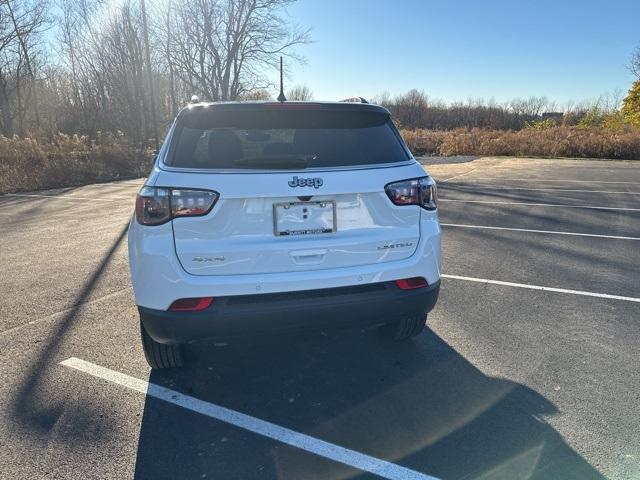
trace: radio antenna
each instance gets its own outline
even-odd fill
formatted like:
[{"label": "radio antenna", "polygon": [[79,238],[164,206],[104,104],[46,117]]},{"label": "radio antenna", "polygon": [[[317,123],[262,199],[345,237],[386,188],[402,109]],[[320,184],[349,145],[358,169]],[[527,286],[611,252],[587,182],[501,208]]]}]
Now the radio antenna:
[{"label": "radio antenna", "polygon": [[287,100],[286,99],[283,88],[283,60],[281,55],[280,60],[280,91],[279,95],[276,99],[280,102],[284,102]]}]

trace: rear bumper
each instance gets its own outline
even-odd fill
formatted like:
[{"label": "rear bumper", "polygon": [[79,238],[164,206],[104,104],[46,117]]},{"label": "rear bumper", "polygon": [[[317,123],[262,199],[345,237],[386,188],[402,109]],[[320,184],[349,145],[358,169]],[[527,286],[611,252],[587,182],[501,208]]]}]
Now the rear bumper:
[{"label": "rear bumper", "polygon": [[[301,291],[352,286],[391,281],[404,278],[423,277],[432,285],[440,278],[440,238],[441,234],[436,212],[421,213],[420,240],[413,255],[403,260],[383,261],[366,265],[334,268],[293,268],[290,272],[231,275],[190,275],[183,269],[176,255],[171,222],[153,227],[140,226],[133,217],[129,230],[128,243],[131,278],[136,304],[154,310],[167,310],[173,301],[181,298],[196,297],[226,297]],[[256,256],[260,253],[256,244]]]},{"label": "rear bumper", "polygon": [[434,306],[438,297],[440,282],[438,281],[428,287],[411,290],[400,290],[393,281],[364,285],[292,292],[221,297],[216,298],[210,308],[201,312],[174,312],[138,307],[141,319],[146,330],[155,341],[162,343],[188,343],[203,340],[270,333],[277,333],[282,331],[381,324],[412,315],[426,315]]}]

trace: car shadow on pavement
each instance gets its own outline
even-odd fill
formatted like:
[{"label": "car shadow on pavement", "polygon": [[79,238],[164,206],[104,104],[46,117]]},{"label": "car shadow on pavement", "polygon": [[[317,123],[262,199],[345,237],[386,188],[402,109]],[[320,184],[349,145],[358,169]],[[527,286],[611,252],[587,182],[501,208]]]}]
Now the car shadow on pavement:
[{"label": "car shadow on pavement", "polygon": [[[31,355],[27,368],[21,376],[21,383],[17,385],[15,394],[10,402],[10,411],[18,426],[30,434],[42,434],[43,441],[47,441],[52,430],[67,409],[63,399],[58,397],[58,393],[53,393],[47,386],[52,367],[57,366],[55,360],[69,335],[74,328],[80,314],[95,288],[100,281],[127,234],[129,224],[125,224],[119,231],[96,266],[91,275],[84,283],[70,307],[60,312],[61,316],[53,322],[49,336],[45,341],[41,342],[39,347],[30,349],[28,354]],[[101,414],[91,409],[74,410],[74,421],[66,435],[67,440],[77,442],[86,441],[84,434]]]},{"label": "car shadow on pavement", "polygon": [[[524,385],[485,375],[433,332],[429,330],[407,344],[388,344],[375,337],[374,332],[339,332],[238,340],[226,346],[202,346],[191,349],[192,366],[181,371],[152,371],[149,381],[204,400],[442,479],[600,479],[605,478],[570,447],[543,418],[558,413],[553,404]],[[184,478],[362,479],[373,476],[186,410],[147,395],[140,432],[135,471],[135,479]]]}]

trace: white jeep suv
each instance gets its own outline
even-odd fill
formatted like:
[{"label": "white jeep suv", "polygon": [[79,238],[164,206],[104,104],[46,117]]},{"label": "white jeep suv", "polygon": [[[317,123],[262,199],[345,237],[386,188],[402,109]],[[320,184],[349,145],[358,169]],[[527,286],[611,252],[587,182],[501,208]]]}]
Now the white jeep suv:
[{"label": "white jeep suv", "polygon": [[383,333],[397,340],[415,336],[423,330],[427,314],[437,302],[440,274],[440,230],[437,211],[436,185],[406,147],[385,108],[365,103],[254,102],[250,103],[200,103],[187,106],[178,115],[165,140],[151,174],[138,194],[128,236],[129,260],[135,299],[140,315],[143,346],[148,363],[155,368],[177,367],[183,363],[181,344],[284,330],[353,325],[379,325]]}]

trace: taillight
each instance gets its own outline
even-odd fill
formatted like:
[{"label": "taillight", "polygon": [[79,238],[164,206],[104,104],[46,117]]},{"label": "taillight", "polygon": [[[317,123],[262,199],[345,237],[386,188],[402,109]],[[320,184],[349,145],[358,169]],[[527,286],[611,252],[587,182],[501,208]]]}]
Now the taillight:
[{"label": "taillight", "polygon": [[170,204],[170,193],[169,189],[143,186],[137,196],[136,199],[136,210],[135,208],[137,222],[143,225],[159,225],[165,223],[171,219]]},{"label": "taillight", "polygon": [[428,210],[435,210],[437,207],[437,190],[435,182],[429,177],[421,177],[419,178],[409,179],[397,182],[391,183],[385,186],[385,192],[392,202],[396,205],[418,205]]},{"label": "taillight", "polygon": [[212,191],[175,189],[171,189],[171,208],[173,217],[188,216],[197,216],[207,214],[215,203],[218,197],[217,193]]},{"label": "taillight", "polygon": [[144,186],[137,195],[136,202],[136,219],[138,223],[149,226],[158,225],[165,223],[173,218],[204,215],[209,212],[217,200],[219,195],[215,192],[205,190],[173,189],[162,187],[152,187]]}]

